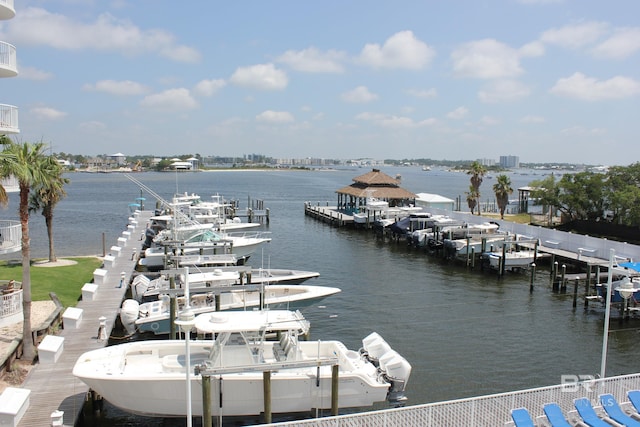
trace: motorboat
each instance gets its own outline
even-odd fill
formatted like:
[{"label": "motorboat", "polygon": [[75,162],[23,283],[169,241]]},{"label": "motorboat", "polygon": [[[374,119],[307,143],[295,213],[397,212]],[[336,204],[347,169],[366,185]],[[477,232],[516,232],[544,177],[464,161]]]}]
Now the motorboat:
[{"label": "motorboat", "polygon": [[[281,309],[302,309],[327,297],[342,292],[339,288],[325,286],[303,285],[250,285],[233,287],[238,289],[232,289],[214,292],[209,288],[209,292],[204,292],[195,287],[190,287],[190,304],[192,311],[196,314],[227,310],[250,310],[258,308]],[[122,324],[128,334],[151,332],[157,335],[170,334],[170,296],[162,293],[157,300],[141,303],[135,300],[128,299],[123,302],[120,314]],[[183,310],[186,301],[184,295],[176,298],[176,306],[178,310]]]},{"label": "motorboat", "polygon": [[[361,351],[349,350],[342,342],[334,340],[303,341],[299,339],[302,331],[308,330],[308,323],[299,312],[274,310],[256,311],[230,311],[201,314],[192,322],[199,335],[204,334],[208,339],[160,340],[144,340],[105,347],[84,353],[77,360],[72,371],[74,375],[111,404],[127,412],[162,417],[203,416],[203,395],[211,396],[207,406],[213,416],[240,416],[259,415],[265,409],[265,396],[270,396],[271,413],[294,413],[309,412],[312,408],[330,409],[332,400],[332,366],[337,366],[337,404],[339,408],[354,408],[367,407],[387,399],[405,399],[404,392],[411,373],[411,365],[376,332],[364,337]],[[268,341],[266,337],[274,331],[279,340]],[[206,382],[212,387],[203,392]],[[263,381],[269,371],[269,382]],[[202,381],[205,374],[211,381]]]},{"label": "motorboat", "polygon": [[490,268],[499,269],[504,265],[504,269],[524,269],[530,267],[532,263],[534,263],[537,257],[537,251],[533,250],[523,250],[517,251],[496,252],[485,252],[483,256],[488,262]]},{"label": "motorboat", "polygon": [[[189,282],[191,289],[203,288],[207,290],[214,287],[237,285],[243,283],[249,285],[272,284],[300,284],[310,279],[319,277],[319,272],[288,269],[273,269],[269,268],[247,269],[243,271],[244,280],[237,269],[215,268],[211,271],[189,273]],[[131,291],[132,297],[140,302],[151,299],[157,299],[157,295],[171,286],[168,279],[162,276],[153,279],[141,274],[134,277],[131,283]],[[176,288],[182,288],[185,282],[184,275],[179,275],[175,284]]]},{"label": "motorboat", "polygon": [[165,240],[160,234],[153,240],[158,246],[151,247],[144,250],[144,257],[139,260],[139,265],[149,270],[156,270],[162,268],[165,264],[166,257],[170,254],[181,255],[210,254],[233,254],[236,258],[238,264],[244,264],[249,257],[263,244],[271,241],[271,238],[260,232],[228,233],[223,233],[210,229],[203,229],[195,232],[182,242],[170,240],[168,234]]}]

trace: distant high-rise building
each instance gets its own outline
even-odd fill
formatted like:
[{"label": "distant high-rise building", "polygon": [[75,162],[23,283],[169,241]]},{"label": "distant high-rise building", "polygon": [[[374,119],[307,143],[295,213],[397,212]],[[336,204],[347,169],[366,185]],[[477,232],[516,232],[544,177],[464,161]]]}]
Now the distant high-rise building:
[{"label": "distant high-rise building", "polygon": [[500,156],[500,158],[499,162],[501,167],[506,168],[519,168],[519,157],[517,156],[507,155],[509,156]]},{"label": "distant high-rise building", "polygon": [[477,162],[483,166],[487,166],[490,167],[495,165],[496,164],[496,160],[494,159],[485,158],[481,159],[478,159]]}]

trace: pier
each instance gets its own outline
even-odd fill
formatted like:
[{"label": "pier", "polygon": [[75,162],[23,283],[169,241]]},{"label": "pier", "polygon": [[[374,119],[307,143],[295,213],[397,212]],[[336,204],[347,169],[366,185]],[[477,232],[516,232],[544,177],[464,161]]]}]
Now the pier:
[{"label": "pier", "polygon": [[[76,361],[84,352],[106,346],[115,322],[137,259],[135,255],[141,243],[139,239],[152,212],[148,211],[137,211],[129,220],[128,228],[118,240],[118,244],[107,251],[103,268],[95,271],[93,282],[83,290],[83,297],[76,306],[68,308],[63,314],[63,327],[58,335],[49,335],[44,338],[56,337],[59,353],[50,360],[45,359],[45,349],[39,347],[39,363],[34,366],[21,388],[30,390],[30,406],[18,425],[22,427],[39,427],[53,425],[76,426],[90,389],[71,374]],[[62,416],[64,424],[52,424],[53,415],[57,417]]]}]

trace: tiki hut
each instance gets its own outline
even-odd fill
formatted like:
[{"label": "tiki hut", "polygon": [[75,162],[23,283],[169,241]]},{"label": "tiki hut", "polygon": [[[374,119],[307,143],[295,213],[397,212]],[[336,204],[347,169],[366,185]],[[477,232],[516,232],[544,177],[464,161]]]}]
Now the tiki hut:
[{"label": "tiki hut", "polygon": [[405,206],[415,204],[416,195],[400,187],[400,180],[393,178],[377,169],[373,169],[372,171],[363,175],[353,178],[353,184],[335,191],[338,193],[338,208],[350,211],[356,211],[366,206],[367,200],[372,198],[389,202],[389,206]]}]

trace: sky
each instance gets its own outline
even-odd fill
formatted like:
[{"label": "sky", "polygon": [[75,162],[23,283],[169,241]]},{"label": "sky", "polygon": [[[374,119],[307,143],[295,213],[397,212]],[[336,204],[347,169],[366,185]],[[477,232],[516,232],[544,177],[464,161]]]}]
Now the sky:
[{"label": "sky", "polygon": [[636,0],[539,0],[306,1],[274,0],[269,1],[61,0],[15,0],[16,17],[0,23],[0,40],[16,46],[19,76],[0,80],[0,103],[19,107],[19,142],[46,142],[54,153],[97,154],[237,156],[257,153],[277,158],[394,159],[477,160],[513,155],[526,163],[554,162],[599,165],[627,165],[640,161],[640,3]]}]

